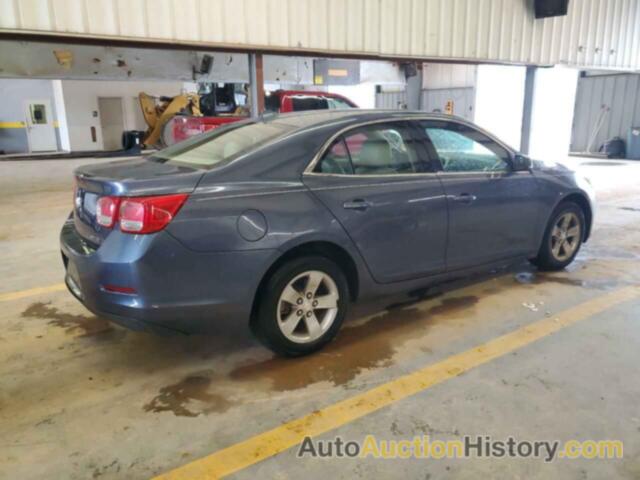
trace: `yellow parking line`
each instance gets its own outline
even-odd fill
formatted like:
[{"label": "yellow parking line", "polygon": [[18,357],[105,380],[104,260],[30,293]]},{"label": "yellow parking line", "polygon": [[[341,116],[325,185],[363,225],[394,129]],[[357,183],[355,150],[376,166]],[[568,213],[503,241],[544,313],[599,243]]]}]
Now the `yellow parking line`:
[{"label": "yellow parking line", "polygon": [[308,436],[317,436],[337,428],[400,400],[404,399],[527,345],[582,320],[604,311],[620,303],[640,297],[640,287],[633,286],[614,291],[563,311],[555,316],[538,321],[476,347],[433,364],[362,393],[351,397],[233,445],[159,476],[154,480],[216,479],[236,472],[282,452],[300,443]]},{"label": "yellow parking line", "polygon": [[0,122],[0,128],[7,129],[14,129],[25,128],[27,125],[23,122],[17,121],[19,122]]},{"label": "yellow parking line", "polygon": [[51,286],[40,287],[24,290],[0,294],[0,302],[15,300],[37,295],[48,293],[56,292],[66,290],[66,287],[64,283],[58,283],[60,284],[49,285]]}]

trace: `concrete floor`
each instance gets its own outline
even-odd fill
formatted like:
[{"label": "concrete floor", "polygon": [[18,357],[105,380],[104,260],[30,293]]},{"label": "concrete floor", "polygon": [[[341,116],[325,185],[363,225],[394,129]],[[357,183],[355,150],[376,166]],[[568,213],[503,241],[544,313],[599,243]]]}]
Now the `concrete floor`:
[{"label": "concrete floor", "polygon": [[[159,337],[126,331],[91,315],[64,290],[0,302],[0,478],[147,479],[326,406],[623,286],[640,284],[640,163],[570,159],[571,164],[592,178],[601,199],[593,237],[567,272],[542,275],[526,265],[450,289],[436,298],[352,318],[334,343],[318,355],[296,360],[275,358],[250,337]],[[640,300],[618,305],[552,335],[322,436],[361,440],[369,433],[384,439],[401,439],[426,434],[445,440],[467,434],[532,439],[623,439],[625,458],[618,460],[560,460],[547,464],[539,460],[407,460],[297,459],[295,448],[236,473],[237,478],[437,478],[640,478],[640,375],[638,360]],[[0,162],[0,294],[61,283],[63,272],[57,245],[58,230],[71,208],[71,169],[87,160]]]}]

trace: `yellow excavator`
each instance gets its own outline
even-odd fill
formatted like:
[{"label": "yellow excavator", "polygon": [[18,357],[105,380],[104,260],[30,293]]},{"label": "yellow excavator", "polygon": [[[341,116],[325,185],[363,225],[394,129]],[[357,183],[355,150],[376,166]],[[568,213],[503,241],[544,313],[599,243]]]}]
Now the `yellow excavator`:
[{"label": "yellow excavator", "polygon": [[148,127],[142,138],[141,143],[147,147],[163,147],[185,139],[194,134],[212,129],[227,123],[241,120],[249,116],[247,108],[236,103],[236,96],[244,96],[246,101],[246,87],[242,86],[239,90],[233,82],[223,84],[201,84],[198,93],[185,93],[172,97],[155,97],[142,92],[138,96],[144,119]]},{"label": "yellow excavator", "polygon": [[201,117],[202,115],[200,108],[200,95],[193,93],[186,93],[173,97],[154,97],[142,92],[138,96],[143,115],[148,128],[141,143],[148,147],[161,146],[164,144],[162,137],[164,127],[176,114],[184,114],[190,116]]}]

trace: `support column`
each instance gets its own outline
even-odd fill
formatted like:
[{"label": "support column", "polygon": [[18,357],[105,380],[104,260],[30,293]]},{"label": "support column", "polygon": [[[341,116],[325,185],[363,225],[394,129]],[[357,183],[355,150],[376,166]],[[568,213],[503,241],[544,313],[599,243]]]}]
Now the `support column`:
[{"label": "support column", "polygon": [[250,90],[251,112],[251,116],[255,118],[261,115],[264,111],[264,82],[263,61],[263,57],[261,53],[251,53],[249,56],[249,74]]},{"label": "support column", "polygon": [[414,67],[415,70],[411,71],[405,67],[406,83],[407,110],[421,110],[422,106],[422,99],[423,69],[421,68]]},{"label": "support column", "polygon": [[531,131],[533,112],[533,107],[535,84],[535,78],[537,67],[527,67],[525,79],[524,93],[523,110],[520,151],[524,154],[529,154],[530,149]]}]

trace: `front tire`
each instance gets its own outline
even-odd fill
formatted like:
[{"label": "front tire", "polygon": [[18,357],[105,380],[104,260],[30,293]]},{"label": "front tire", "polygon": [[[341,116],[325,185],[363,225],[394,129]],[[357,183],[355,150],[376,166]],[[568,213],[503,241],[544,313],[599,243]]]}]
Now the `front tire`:
[{"label": "front tire", "polygon": [[277,354],[294,357],[308,354],[320,349],[335,337],[346,315],[349,301],[349,292],[347,280],[342,270],[332,261],[326,257],[313,255],[297,258],[282,265],[268,280],[255,317],[252,322],[252,328],[258,339]]},{"label": "front tire", "polygon": [[571,263],[579,252],[584,237],[585,227],[585,218],[584,213],[580,206],[572,202],[564,202],[559,205],[553,213],[547,226],[540,250],[533,262],[542,271],[553,271],[562,270]]}]

